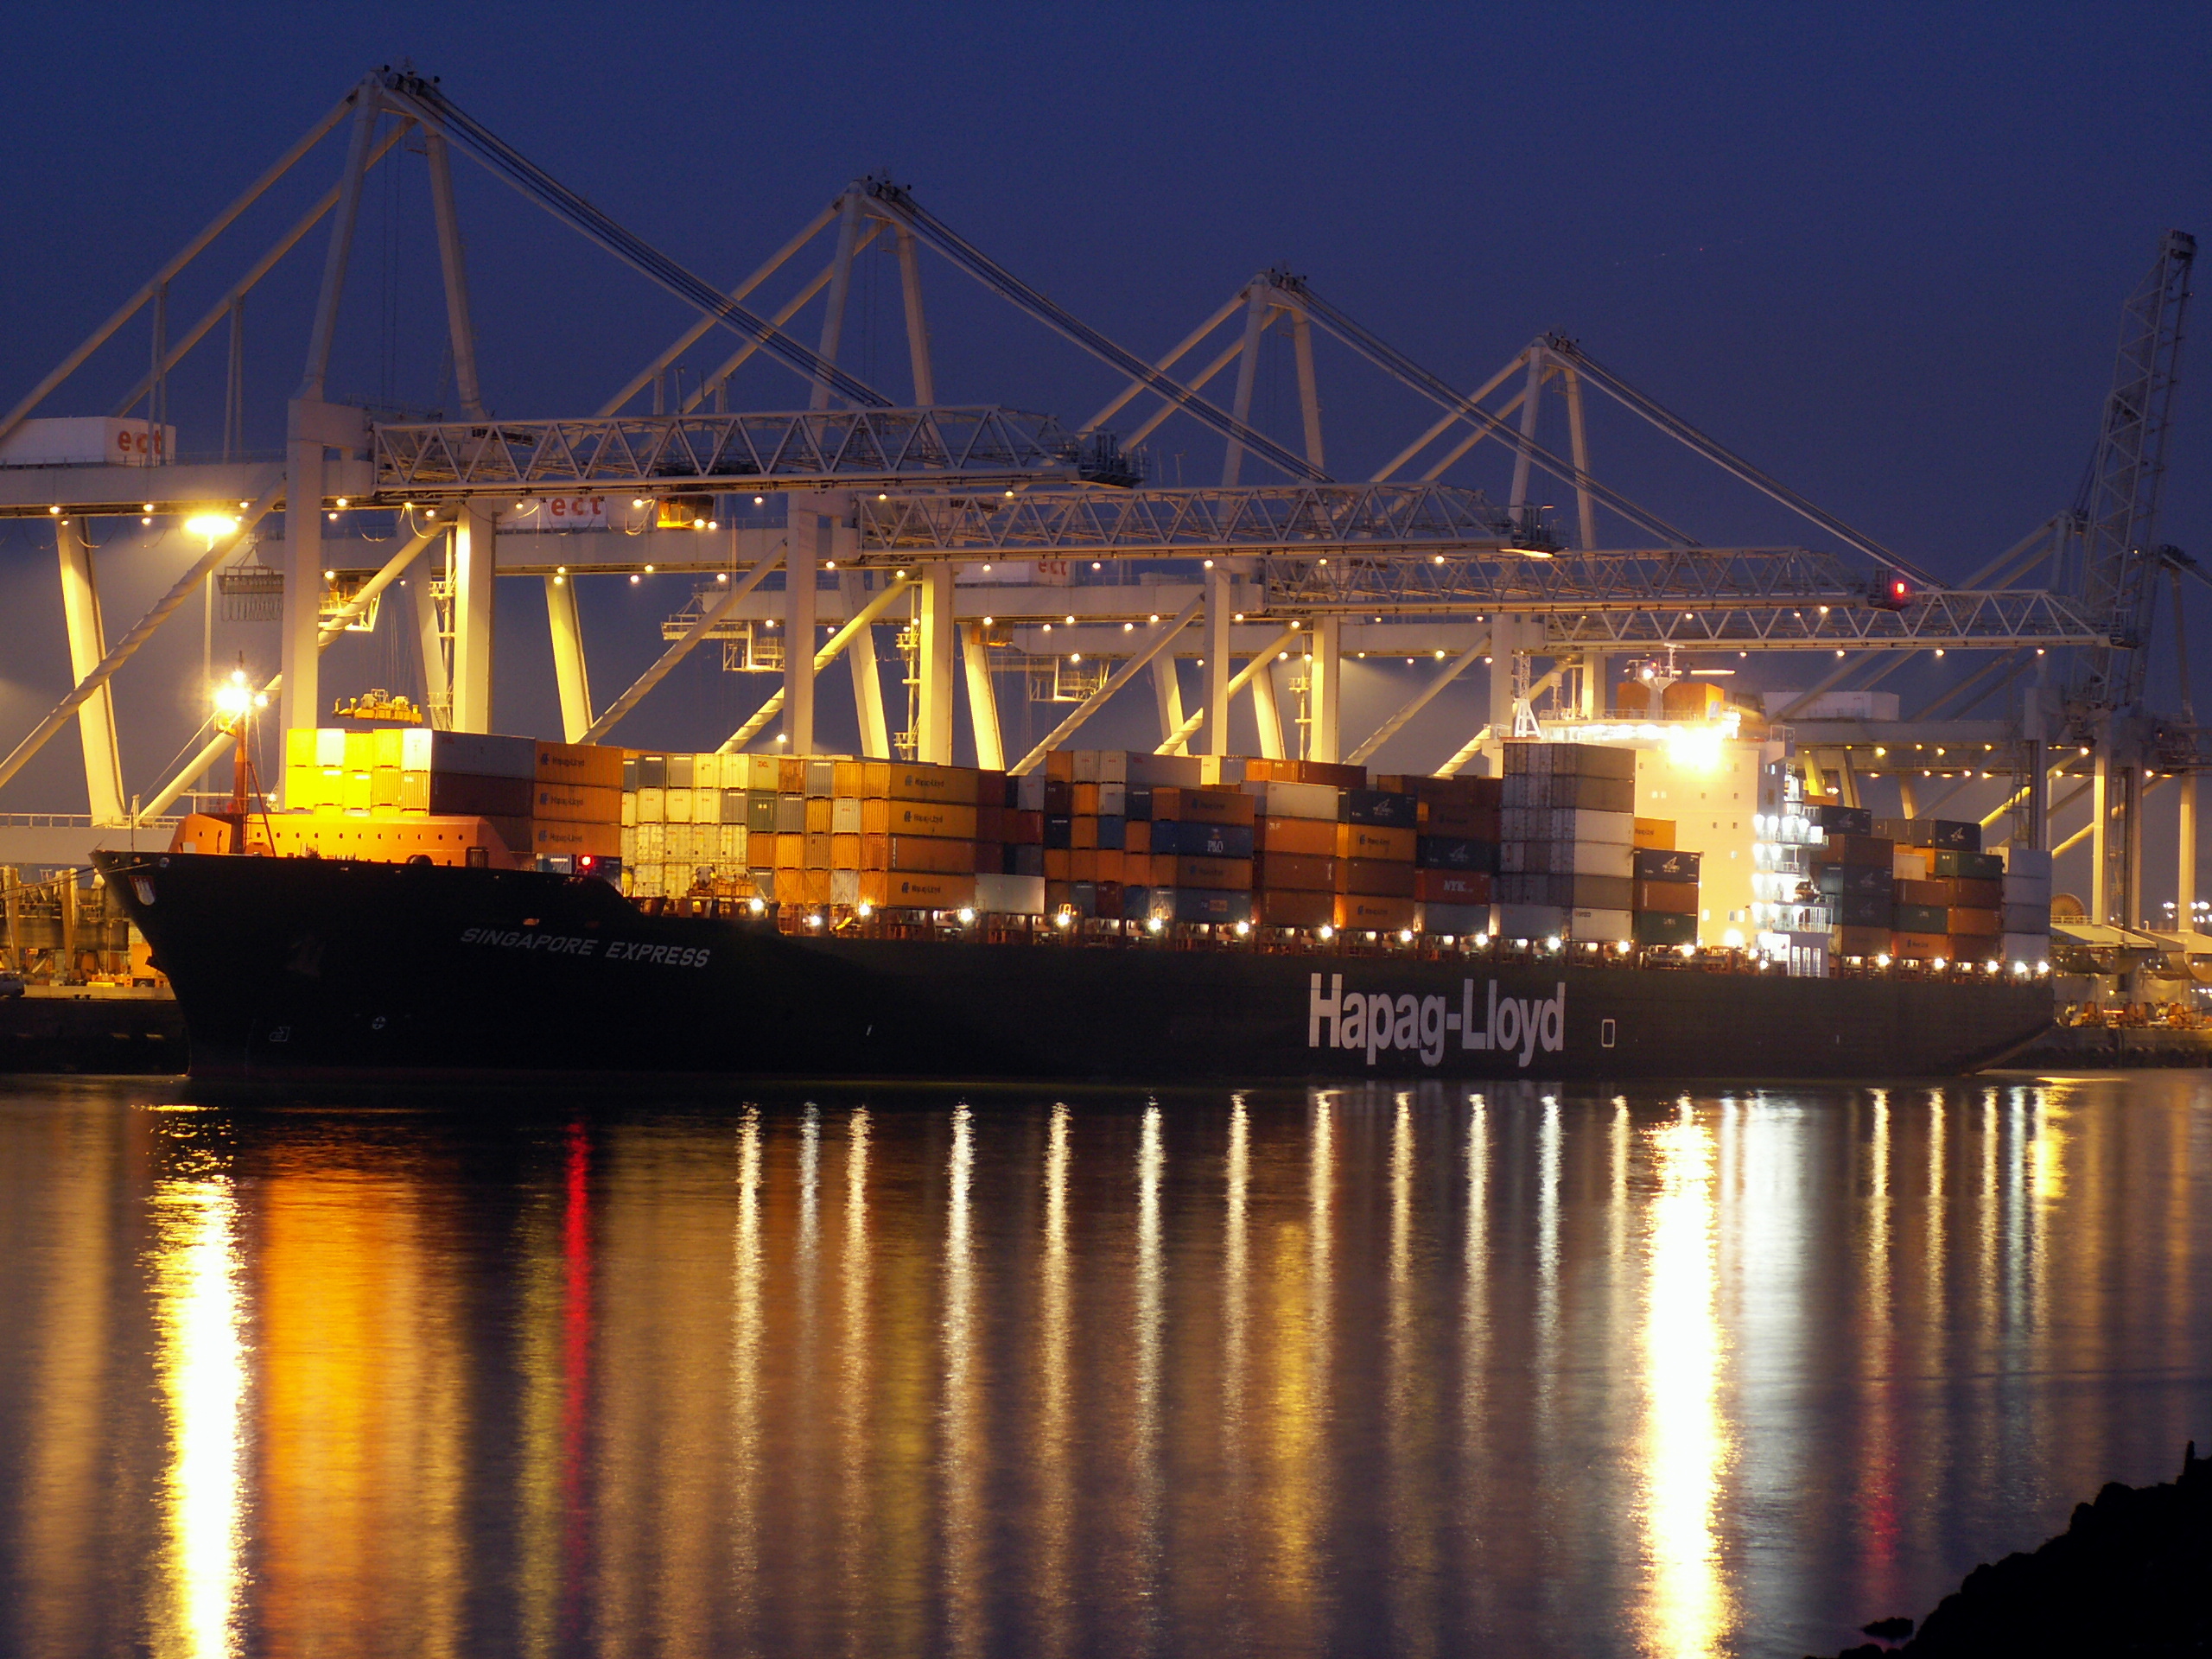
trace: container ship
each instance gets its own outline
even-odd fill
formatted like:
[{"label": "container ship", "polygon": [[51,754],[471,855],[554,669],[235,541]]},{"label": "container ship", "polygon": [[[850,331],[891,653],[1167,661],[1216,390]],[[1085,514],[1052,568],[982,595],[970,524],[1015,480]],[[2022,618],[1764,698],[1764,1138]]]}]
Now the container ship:
[{"label": "container ship", "polygon": [[[734,754],[675,755],[421,730],[288,734],[282,811],[257,810],[244,763],[230,811],[186,818],[167,851],[98,854],[99,872],[147,938],[185,1014],[194,1075],[218,1078],[543,1077],[620,1073],[823,1079],[1033,1079],[1172,1084],[1282,1081],[1774,1079],[1953,1075],[2001,1061],[2049,1028],[2048,875],[1980,850],[1978,825],[1881,821],[1806,791],[1779,746],[1750,746],[1745,765],[1591,741],[1509,743],[1500,778],[1395,778],[1313,762],[1060,750],[1028,776],[896,761]],[[1673,799],[1676,818],[1638,811]]]}]

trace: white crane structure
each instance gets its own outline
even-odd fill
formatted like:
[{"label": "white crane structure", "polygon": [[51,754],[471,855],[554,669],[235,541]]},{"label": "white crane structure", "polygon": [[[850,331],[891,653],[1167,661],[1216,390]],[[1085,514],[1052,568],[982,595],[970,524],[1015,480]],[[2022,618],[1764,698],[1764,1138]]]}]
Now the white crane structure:
[{"label": "white crane structure", "polygon": [[[979,763],[1027,768],[1148,670],[1162,747],[1227,752],[1232,701],[1248,697],[1263,752],[1366,761],[1470,669],[1483,668],[1491,690],[1445,770],[1489,764],[1539,697],[1565,716],[1603,716],[1613,662],[1680,652],[1809,652],[1827,668],[1779,718],[1853,799],[1879,755],[1935,747],[1954,789],[1983,786],[2024,844],[2050,846],[2053,785],[2088,772],[2098,918],[2140,920],[2141,801],[2157,772],[2183,776],[2183,918],[2194,892],[2194,774],[2212,758],[2187,709],[2163,719],[2143,708],[2158,580],[2196,570],[2153,537],[2195,242],[2172,232],[2133,300],[2095,461],[2076,505],[1959,583],[1866,536],[1679,417],[1563,335],[1541,335],[1470,390],[1426,369],[1285,270],[1263,270],[1157,357],[1126,348],[1013,273],[887,179],[855,180],[734,287],[706,280],[582,199],[410,71],[371,73],[0,418],[0,516],[53,522],[73,679],[37,725],[0,746],[0,787],[73,721],[83,750],[92,827],[160,816],[188,792],[225,743],[214,728],[172,773],[127,791],[117,747],[118,675],[143,641],[212,581],[270,594],[279,643],[264,687],[287,727],[315,723],[326,706],[319,658],[413,571],[408,619],[432,716],[456,730],[490,730],[499,576],[541,580],[565,736],[603,741],[702,643],[776,683],[723,746],[816,749],[815,685],[843,657],[866,753],[950,760],[963,701]],[[587,413],[521,419],[493,410],[478,353],[451,160],[455,151],[691,311],[690,325]],[[330,397],[329,377],[366,181],[402,145],[426,156],[454,409],[403,421]],[[926,256],[1110,371],[1118,389],[1086,419],[938,402],[924,284]],[[1807,525],[1817,545],[1710,546],[1605,482],[1593,467],[1588,419],[1598,404],[1649,427]],[[245,458],[244,306],[257,283],[319,234],[323,264],[280,459]],[[6,465],[10,438],[66,402],[86,363],[143,328],[147,365],[111,412],[142,423],[152,452],[129,464]],[[645,571],[692,582],[651,669],[612,700],[594,701],[577,579]],[[1369,478],[1330,471],[1315,336],[1421,399],[1429,413]],[[192,518],[206,542],[158,603],[111,643],[87,522]],[[172,327],[169,291],[282,177],[335,147],[337,180],[185,327]],[[860,378],[846,339],[859,259],[872,247],[894,258],[906,362],[896,396]],[[219,457],[168,454],[170,376],[220,329],[231,348]],[[1904,723],[1803,718],[1827,692],[1869,687],[1908,661],[1957,652],[1977,658]],[[1342,729],[1345,655],[1428,658],[1434,675],[1373,731]],[[1287,340],[1296,395],[1295,433],[1271,434],[1254,410],[1264,341]],[[1220,446],[1218,480],[1169,483],[1147,458],[1170,423]],[[1002,743],[998,683],[1009,677],[1058,715],[1045,744],[1015,756]],[[789,372],[789,394],[772,407],[732,410],[732,380],[756,359]],[[908,697],[903,721],[886,709],[879,630],[894,629]],[[1497,496],[1454,480],[1493,454],[1506,482]],[[1300,708],[1287,728],[1274,664],[1289,657]],[[1203,661],[1198,706],[1185,710],[1177,658]]]}]

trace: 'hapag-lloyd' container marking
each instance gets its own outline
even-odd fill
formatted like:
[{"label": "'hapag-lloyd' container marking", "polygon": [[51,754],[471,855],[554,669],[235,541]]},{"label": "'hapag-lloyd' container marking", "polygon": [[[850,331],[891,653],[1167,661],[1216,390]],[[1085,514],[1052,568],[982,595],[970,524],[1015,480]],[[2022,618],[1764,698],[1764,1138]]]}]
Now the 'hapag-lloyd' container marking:
[{"label": "'hapag-lloyd' container marking", "polygon": [[1417,1051],[1423,1063],[1434,1067],[1442,1062],[1447,1033],[1458,1032],[1463,1051],[1515,1052],[1518,1066],[1528,1067],[1538,1048],[1553,1053],[1563,1048],[1565,985],[1558,982],[1553,997],[1543,999],[1499,997],[1497,981],[1489,981],[1482,1023],[1478,1027],[1474,980],[1463,980],[1461,1007],[1451,1010],[1445,996],[1344,992],[1342,974],[1330,976],[1329,995],[1323,996],[1322,974],[1310,976],[1308,1046],[1364,1050],[1369,1065],[1382,1050]]},{"label": "'hapag-lloyd' container marking", "polygon": [[639,940],[601,940],[578,936],[550,934],[533,931],[507,931],[486,927],[470,927],[461,936],[461,942],[553,955],[597,956],[601,960],[651,962],[670,966],[704,968],[709,960],[710,948],[655,944]]}]

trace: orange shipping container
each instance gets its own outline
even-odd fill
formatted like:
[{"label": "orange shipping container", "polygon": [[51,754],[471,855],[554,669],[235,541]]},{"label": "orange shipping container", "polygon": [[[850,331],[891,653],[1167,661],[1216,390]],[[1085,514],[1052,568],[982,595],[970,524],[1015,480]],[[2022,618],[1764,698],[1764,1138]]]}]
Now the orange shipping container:
[{"label": "orange shipping container", "polygon": [[973,806],[977,799],[979,775],[974,768],[888,761],[864,762],[865,796],[901,801],[931,801]]},{"label": "orange shipping container", "polygon": [[1262,855],[1255,867],[1255,884],[1270,891],[1334,892],[1338,874],[1337,861],[1330,857],[1281,853],[1270,850]]},{"label": "orange shipping container", "polygon": [[1928,960],[1949,957],[1952,954],[1948,938],[1945,935],[1897,932],[1891,935],[1891,954],[1901,959],[1912,960]]},{"label": "orange shipping container", "polygon": [[618,823],[578,823],[537,819],[532,823],[531,849],[535,855],[620,858],[621,849],[621,828]]},{"label": "orange shipping container", "polygon": [[1044,874],[1048,880],[1066,881],[1071,880],[1071,849],[1048,848],[1044,849],[1043,856]]},{"label": "orange shipping container", "polygon": [[[1123,849],[1098,849],[1096,854],[1098,881],[1120,884],[1126,882],[1127,855]],[[1148,857],[1145,861],[1148,867]]]},{"label": "orange shipping container", "polygon": [[540,741],[537,743],[535,776],[538,783],[594,788],[610,788],[619,791],[622,785],[625,751],[619,747]]},{"label": "orange shipping container", "polygon": [[818,831],[810,830],[804,835],[804,868],[810,870],[827,870],[832,867],[832,844],[835,838],[827,830]]},{"label": "orange shipping container", "polygon": [[833,829],[833,800],[829,798],[810,798],[804,800],[803,813],[804,830],[809,834],[830,834]]},{"label": "orange shipping container", "polygon": [[1332,893],[1306,890],[1264,889],[1255,894],[1255,919],[1266,926],[1317,927],[1334,923],[1336,896]]},{"label": "orange shipping container", "polygon": [[1154,789],[1152,798],[1153,819],[1231,824],[1247,824],[1255,823],[1256,798],[1238,789],[1212,788],[1185,788],[1165,786]]},{"label": "orange shipping container", "polygon": [[[536,787],[533,816],[540,821],[553,820],[574,823],[620,823],[621,807],[620,788],[540,782]],[[394,791],[392,804],[397,804],[397,784],[402,774],[393,773]]]},{"label": "orange shipping container", "polygon": [[978,826],[978,810],[973,804],[893,799],[882,803],[887,833],[899,836],[916,836],[975,839]]},{"label": "orange shipping container", "polygon": [[973,875],[975,869],[975,845],[972,842],[929,836],[895,836],[887,838],[887,868],[892,871],[948,873]]},{"label": "orange shipping container", "polygon": [[1410,928],[1414,922],[1415,906],[1412,899],[1358,894],[1336,894],[1334,904],[1335,925],[1340,929],[1390,931]]},{"label": "orange shipping container", "polygon": [[1338,855],[1337,832],[1341,826],[1326,821],[1268,817],[1259,823],[1255,842],[1264,854],[1281,853],[1302,855],[1332,857]]},{"label": "orange shipping container", "polygon": [[1097,846],[1098,823],[1096,817],[1076,816],[1071,818],[1071,848],[1094,849]]},{"label": "orange shipping container", "polygon": [[1095,817],[1100,810],[1099,785],[1095,782],[1075,782],[1071,791],[1071,811],[1077,816],[1088,815]]},{"label": "orange shipping container", "polygon": [[1349,893],[1412,899],[1415,892],[1415,868],[1409,862],[1370,858],[1346,858],[1338,865],[1340,890]]},{"label": "orange shipping container", "polygon": [[1124,852],[1142,855],[1149,854],[1151,823],[1145,820],[1130,819],[1125,823]]},{"label": "orange shipping container", "polygon": [[774,868],[782,870],[798,870],[805,867],[805,839],[804,834],[780,833],[774,836]]},{"label": "orange shipping container", "polygon": [[1676,821],[1638,817],[1634,819],[1632,827],[1633,846],[1637,849],[1651,850],[1675,850]]},{"label": "orange shipping container", "polygon": [[1872,957],[1891,954],[1891,935],[1888,929],[1877,927],[1844,926],[1834,930],[1834,954],[1847,957]]},{"label": "orange shipping container", "polygon": [[1402,861],[1410,865],[1414,856],[1417,836],[1415,830],[1350,823],[1335,824],[1335,855],[1344,859]]},{"label": "orange shipping container", "polygon": [[834,834],[831,838],[831,868],[849,870],[861,868],[863,837],[856,833]]},{"label": "orange shipping container", "polygon": [[1098,878],[1097,851],[1095,846],[1078,846],[1070,849],[1070,880],[1076,881],[1096,881]]}]

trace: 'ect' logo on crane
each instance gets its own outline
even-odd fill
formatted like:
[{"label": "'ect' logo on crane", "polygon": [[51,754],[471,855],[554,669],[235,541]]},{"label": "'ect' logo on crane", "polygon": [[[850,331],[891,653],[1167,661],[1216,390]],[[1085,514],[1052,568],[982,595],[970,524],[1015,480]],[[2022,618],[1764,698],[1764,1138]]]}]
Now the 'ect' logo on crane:
[{"label": "'ect' logo on crane", "polygon": [[1550,998],[1500,997],[1497,981],[1488,981],[1486,1000],[1478,1019],[1473,980],[1463,980],[1461,1007],[1451,1009],[1445,996],[1344,991],[1342,974],[1331,975],[1325,997],[1321,973],[1310,976],[1308,1046],[1364,1051],[1369,1065],[1386,1049],[1417,1052],[1425,1065],[1440,1065],[1450,1033],[1457,1033],[1462,1051],[1515,1052],[1518,1066],[1527,1067],[1538,1048],[1552,1053],[1563,1048],[1565,985],[1560,982]]}]

